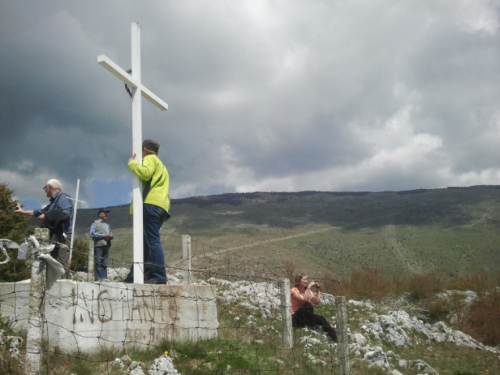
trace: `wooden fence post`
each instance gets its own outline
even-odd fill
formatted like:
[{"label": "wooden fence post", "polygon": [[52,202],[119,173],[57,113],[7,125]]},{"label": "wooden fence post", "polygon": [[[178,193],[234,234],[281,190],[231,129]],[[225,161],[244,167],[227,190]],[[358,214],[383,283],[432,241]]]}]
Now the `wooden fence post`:
[{"label": "wooden fence post", "polygon": [[[46,280],[46,262],[38,257],[38,252],[34,251],[31,269],[31,279],[29,301],[29,312],[26,345],[25,368],[24,373],[28,375],[37,375],[41,373],[42,353],[42,343],[44,328],[44,296]],[[47,243],[49,236],[49,230],[45,228],[35,228],[35,237],[38,241]]]},{"label": "wooden fence post", "polygon": [[91,237],[88,241],[88,259],[87,263],[88,267],[87,276],[87,281],[90,282],[94,282],[95,280],[95,275],[94,268],[95,270],[94,253],[94,242],[92,238]]},{"label": "wooden fence post", "polygon": [[191,239],[189,235],[182,235],[182,239],[183,261],[183,285],[189,285],[193,283],[193,279],[191,269]]},{"label": "wooden fence post", "polygon": [[349,360],[349,348],[348,344],[347,323],[346,302],[344,296],[335,297],[335,301],[337,309],[337,316],[336,318],[337,322],[338,344],[339,373],[341,375],[349,375],[350,371]]},{"label": "wooden fence post", "polygon": [[281,312],[283,328],[283,342],[286,348],[290,349],[293,348],[293,339],[292,320],[291,307],[290,286],[290,282],[288,278],[281,280],[279,287],[280,287],[281,303]]}]

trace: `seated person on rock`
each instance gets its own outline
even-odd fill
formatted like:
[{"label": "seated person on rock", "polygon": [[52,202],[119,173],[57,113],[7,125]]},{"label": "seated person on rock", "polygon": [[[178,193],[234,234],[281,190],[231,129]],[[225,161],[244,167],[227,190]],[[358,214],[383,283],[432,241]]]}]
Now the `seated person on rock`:
[{"label": "seated person on rock", "polygon": [[337,337],[335,329],[331,326],[323,316],[314,314],[314,309],[312,303],[319,305],[321,301],[320,298],[320,285],[313,280],[309,282],[307,275],[302,274],[295,275],[294,286],[291,290],[292,320],[293,327],[297,328],[321,326],[328,335],[332,341],[337,342]]}]

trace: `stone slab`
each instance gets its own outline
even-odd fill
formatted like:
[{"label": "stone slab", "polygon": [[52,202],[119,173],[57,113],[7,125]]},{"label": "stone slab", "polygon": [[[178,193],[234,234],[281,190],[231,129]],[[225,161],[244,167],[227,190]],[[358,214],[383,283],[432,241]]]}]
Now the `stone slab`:
[{"label": "stone slab", "polygon": [[[201,285],[172,285],[129,284],[113,282],[91,283],[66,280],[58,280],[46,291],[44,300],[46,325],[44,335],[50,345],[68,353],[76,351],[93,352],[99,351],[103,347],[145,347],[158,344],[162,341],[194,341],[217,337],[219,327],[214,286]],[[30,281],[0,284],[0,316],[11,320],[15,328],[27,329]]]}]

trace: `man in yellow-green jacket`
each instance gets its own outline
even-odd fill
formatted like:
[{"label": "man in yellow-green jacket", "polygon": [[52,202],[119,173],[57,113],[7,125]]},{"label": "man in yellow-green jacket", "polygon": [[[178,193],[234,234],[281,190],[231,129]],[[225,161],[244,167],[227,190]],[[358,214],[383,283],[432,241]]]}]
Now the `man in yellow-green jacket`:
[{"label": "man in yellow-green jacket", "polygon": [[[142,146],[142,165],[135,161],[136,153],[129,159],[127,166],[132,172],[136,176],[142,181],[143,193],[144,261],[144,282],[152,284],[166,284],[167,280],[165,258],[160,239],[160,229],[163,223],[170,217],[169,210],[170,206],[169,191],[169,174],[166,168],[158,157],[159,145],[156,141],[148,139],[143,141]],[[124,281],[130,283],[134,281],[133,264],[129,274]]]}]

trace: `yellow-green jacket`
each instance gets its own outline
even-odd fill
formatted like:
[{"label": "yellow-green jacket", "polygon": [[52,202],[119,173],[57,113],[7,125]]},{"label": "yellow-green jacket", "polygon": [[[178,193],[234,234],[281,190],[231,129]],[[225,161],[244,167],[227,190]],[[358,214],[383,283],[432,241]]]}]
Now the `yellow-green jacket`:
[{"label": "yellow-green jacket", "polygon": [[[142,167],[136,160],[131,160],[127,163],[127,167],[142,181],[143,195],[143,203],[159,206],[169,213],[170,203],[169,194],[169,174],[166,168],[156,154],[151,154],[144,157],[142,163]],[[130,213],[132,213],[132,204],[130,207]]]}]

